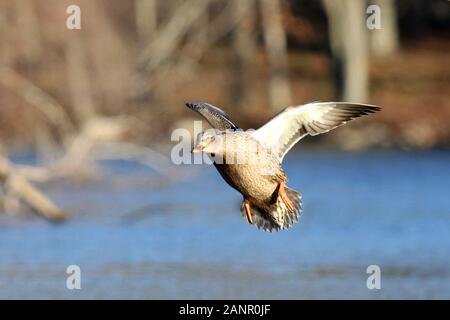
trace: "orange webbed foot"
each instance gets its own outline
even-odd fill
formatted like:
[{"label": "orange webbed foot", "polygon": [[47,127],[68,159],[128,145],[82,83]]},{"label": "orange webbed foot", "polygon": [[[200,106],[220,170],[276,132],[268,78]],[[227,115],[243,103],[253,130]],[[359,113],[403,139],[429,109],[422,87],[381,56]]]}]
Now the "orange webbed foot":
[{"label": "orange webbed foot", "polygon": [[279,191],[278,193],[284,203],[290,212],[294,212],[294,207],[292,203],[288,197],[285,190],[285,182],[281,182],[279,186]]},{"label": "orange webbed foot", "polygon": [[251,205],[249,201],[248,200],[244,200],[244,208],[248,222],[250,223],[248,224],[253,224],[253,215]]}]

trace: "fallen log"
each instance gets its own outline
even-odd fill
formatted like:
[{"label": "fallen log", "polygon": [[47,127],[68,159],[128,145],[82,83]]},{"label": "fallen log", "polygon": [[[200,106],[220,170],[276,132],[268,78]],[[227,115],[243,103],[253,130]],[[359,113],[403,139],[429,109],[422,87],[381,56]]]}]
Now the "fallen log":
[{"label": "fallen log", "polygon": [[25,203],[35,212],[39,215],[51,221],[61,221],[68,218],[68,213],[57,207],[57,205],[53,202],[34,186],[22,175],[16,171],[6,158],[0,156],[0,185],[2,183],[5,190],[5,194],[11,193]]}]

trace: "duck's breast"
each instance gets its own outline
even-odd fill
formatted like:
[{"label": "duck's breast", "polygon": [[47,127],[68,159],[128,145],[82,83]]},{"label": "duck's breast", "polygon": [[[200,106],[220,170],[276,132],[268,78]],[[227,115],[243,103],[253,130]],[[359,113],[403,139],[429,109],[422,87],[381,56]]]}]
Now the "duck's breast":
[{"label": "duck's breast", "polygon": [[266,174],[259,165],[241,164],[214,164],[225,181],[232,187],[241,193],[245,198],[264,200],[270,199],[278,184],[276,176]]}]

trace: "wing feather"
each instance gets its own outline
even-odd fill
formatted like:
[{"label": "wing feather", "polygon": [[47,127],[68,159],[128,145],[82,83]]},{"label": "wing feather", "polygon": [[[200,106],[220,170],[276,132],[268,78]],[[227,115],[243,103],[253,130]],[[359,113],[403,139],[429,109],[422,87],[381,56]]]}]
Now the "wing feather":
[{"label": "wing feather", "polygon": [[342,102],[315,102],[304,105],[288,107],[263,126],[252,133],[255,138],[277,155],[281,162],[285,155],[300,139],[307,135],[316,135],[325,133],[348,122],[353,119],[379,111],[381,108],[373,105]]},{"label": "wing feather", "polygon": [[202,102],[187,102],[186,105],[189,109],[196,111],[202,115],[213,127],[219,130],[224,131],[228,129],[237,130],[238,128],[231,120],[231,119],[223,110],[208,103]]}]

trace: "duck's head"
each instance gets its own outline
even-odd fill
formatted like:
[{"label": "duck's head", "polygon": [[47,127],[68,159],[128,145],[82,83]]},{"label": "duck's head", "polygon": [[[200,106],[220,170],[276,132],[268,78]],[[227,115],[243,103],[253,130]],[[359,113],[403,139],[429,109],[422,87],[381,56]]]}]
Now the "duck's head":
[{"label": "duck's head", "polygon": [[215,130],[208,130],[198,134],[196,141],[193,148],[192,147],[192,152],[203,152],[211,154],[219,153],[222,147],[222,137],[223,135],[219,132]]}]

